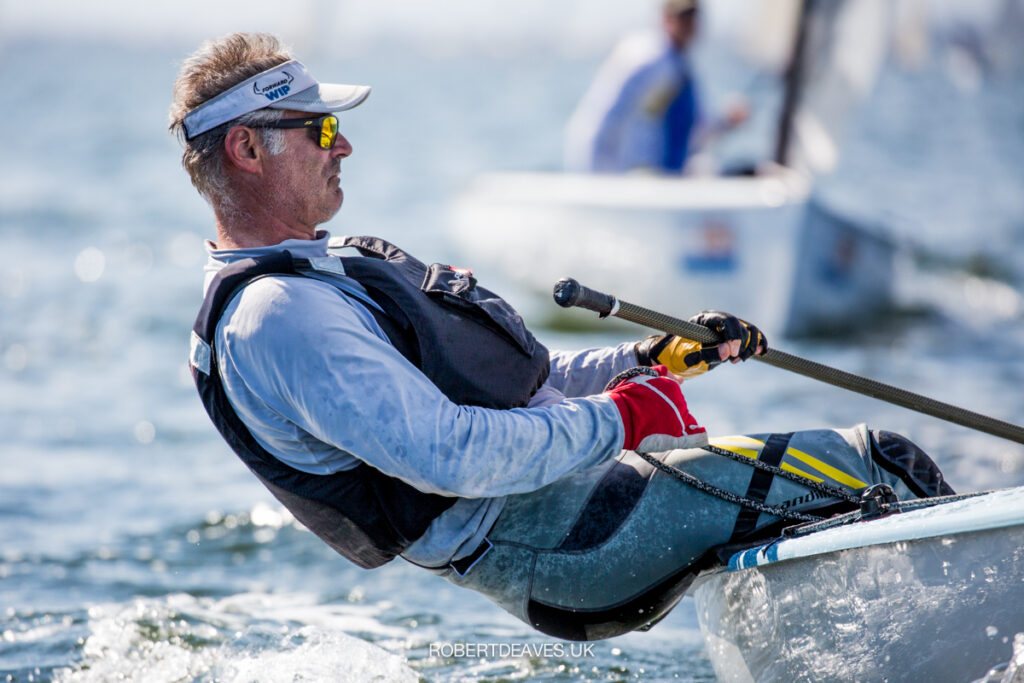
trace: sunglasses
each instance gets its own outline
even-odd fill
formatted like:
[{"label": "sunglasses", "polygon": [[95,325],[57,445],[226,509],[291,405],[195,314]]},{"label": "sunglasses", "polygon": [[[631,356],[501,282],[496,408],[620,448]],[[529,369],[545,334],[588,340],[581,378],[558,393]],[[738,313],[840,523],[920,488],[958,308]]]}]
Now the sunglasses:
[{"label": "sunglasses", "polygon": [[254,128],[296,129],[307,129],[313,139],[321,149],[331,149],[334,145],[337,138],[339,126],[337,117],[331,113],[314,119],[297,118],[291,119],[285,119],[275,122],[268,122],[250,126]]}]

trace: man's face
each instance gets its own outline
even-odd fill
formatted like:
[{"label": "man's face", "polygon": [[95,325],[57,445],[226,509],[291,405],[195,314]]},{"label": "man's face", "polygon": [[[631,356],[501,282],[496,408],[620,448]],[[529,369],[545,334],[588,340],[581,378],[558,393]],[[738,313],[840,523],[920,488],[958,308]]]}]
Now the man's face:
[{"label": "man's face", "polygon": [[[322,149],[311,137],[307,129],[283,129],[286,141],[285,149],[280,153],[269,158],[265,173],[266,186],[271,194],[268,198],[287,222],[296,222],[312,228],[332,218],[339,210],[344,200],[339,177],[341,160],[352,153],[352,147],[345,137],[339,133],[331,149]],[[309,113],[286,111],[284,118],[310,117]]]},{"label": "man's face", "polygon": [[666,12],[663,16],[664,27],[669,40],[676,49],[683,50],[691,43],[696,34],[697,22],[697,10],[691,10],[683,13]]}]

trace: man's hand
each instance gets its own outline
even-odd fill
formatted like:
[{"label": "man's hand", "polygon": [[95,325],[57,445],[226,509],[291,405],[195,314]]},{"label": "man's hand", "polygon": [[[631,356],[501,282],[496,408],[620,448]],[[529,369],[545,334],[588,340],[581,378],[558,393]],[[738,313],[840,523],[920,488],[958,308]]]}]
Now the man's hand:
[{"label": "man's hand", "polygon": [[664,375],[669,371],[661,365],[654,369],[659,376],[651,376],[651,370],[637,368],[632,376],[628,376],[610,388],[605,394],[616,404],[625,429],[625,439],[623,448],[640,452],[657,452],[680,448],[693,448],[707,445],[706,431],[689,412],[679,384],[674,380]]},{"label": "man's hand", "polygon": [[731,130],[745,123],[750,118],[750,105],[746,100],[740,97],[734,97],[727,108],[722,118],[724,129]]},{"label": "man's hand", "polygon": [[638,362],[642,365],[664,364],[672,373],[685,379],[698,376],[727,360],[736,363],[755,355],[763,354],[768,347],[767,340],[757,327],[726,313],[708,310],[691,317],[689,321],[709,328],[719,336],[721,341],[716,344],[703,344],[671,335],[648,337],[637,344],[636,351]]}]

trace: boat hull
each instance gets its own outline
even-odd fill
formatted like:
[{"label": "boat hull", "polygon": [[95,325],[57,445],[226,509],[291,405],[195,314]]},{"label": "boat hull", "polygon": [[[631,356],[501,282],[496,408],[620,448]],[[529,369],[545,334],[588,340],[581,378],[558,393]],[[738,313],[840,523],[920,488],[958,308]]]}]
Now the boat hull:
[{"label": "boat hull", "polygon": [[802,334],[826,327],[842,327],[892,301],[893,246],[867,229],[833,215],[811,200],[806,180],[792,171],[770,177],[686,178],[557,174],[494,174],[480,178],[456,203],[452,235],[462,257],[478,271],[496,271],[516,285],[549,299],[555,281],[567,276],[631,302],[681,317],[709,308],[725,310],[755,322],[769,334]]},{"label": "boat hull", "polygon": [[730,568],[701,576],[691,590],[711,661],[721,681],[822,681],[826,680],[969,681],[982,677],[991,667],[1011,660],[1015,635],[1024,630],[1024,489],[1017,489],[818,533],[733,557]]}]

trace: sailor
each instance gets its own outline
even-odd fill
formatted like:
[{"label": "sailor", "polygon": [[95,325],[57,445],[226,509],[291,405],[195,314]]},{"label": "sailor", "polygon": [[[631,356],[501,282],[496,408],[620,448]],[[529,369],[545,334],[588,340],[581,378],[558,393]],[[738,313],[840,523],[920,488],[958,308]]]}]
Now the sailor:
[{"label": "sailor", "polygon": [[662,7],[660,32],[629,35],[621,41],[602,65],[566,127],[565,156],[566,167],[569,171],[619,173],[641,169],[665,173],[679,173],[684,169],[693,149],[712,137],[742,124],[748,117],[748,105],[741,101],[734,102],[718,120],[709,121],[702,115],[696,78],[689,50],[697,32],[698,0],[665,0]]},{"label": "sailor", "polygon": [[[184,144],[183,165],[216,216],[216,242],[209,242],[204,301],[193,330],[190,363],[201,398],[218,431],[247,466],[300,522],[349,560],[366,569],[380,566],[397,556],[485,595],[541,632],[572,639],[604,638],[642,627],[665,615],[716,546],[754,537],[781,521],[784,510],[824,510],[845,504],[808,487],[814,479],[852,490],[884,480],[905,497],[936,494],[945,484],[929,459],[905,439],[857,428],[727,438],[711,441],[690,413],[677,381],[764,351],[767,343],[758,329],[727,314],[707,311],[694,318],[719,333],[722,343],[703,347],[669,336],[571,353],[545,350],[506,302],[479,285],[470,271],[421,261],[380,238],[352,237],[334,241],[319,226],[334,216],[343,202],[339,168],[353,148],[339,130],[337,113],[362,104],[370,90],[363,86],[320,83],[272,35],[232,34],[204,45],[185,61],[174,88],[170,127]],[[774,506],[762,514],[683,483],[672,474],[683,472]],[[776,479],[720,454],[756,458],[805,473],[806,479]],[[337,256],[328,251],[332,245],[355,249],[357,255]],[[654,375],[628,372],[638,364]]]}]

